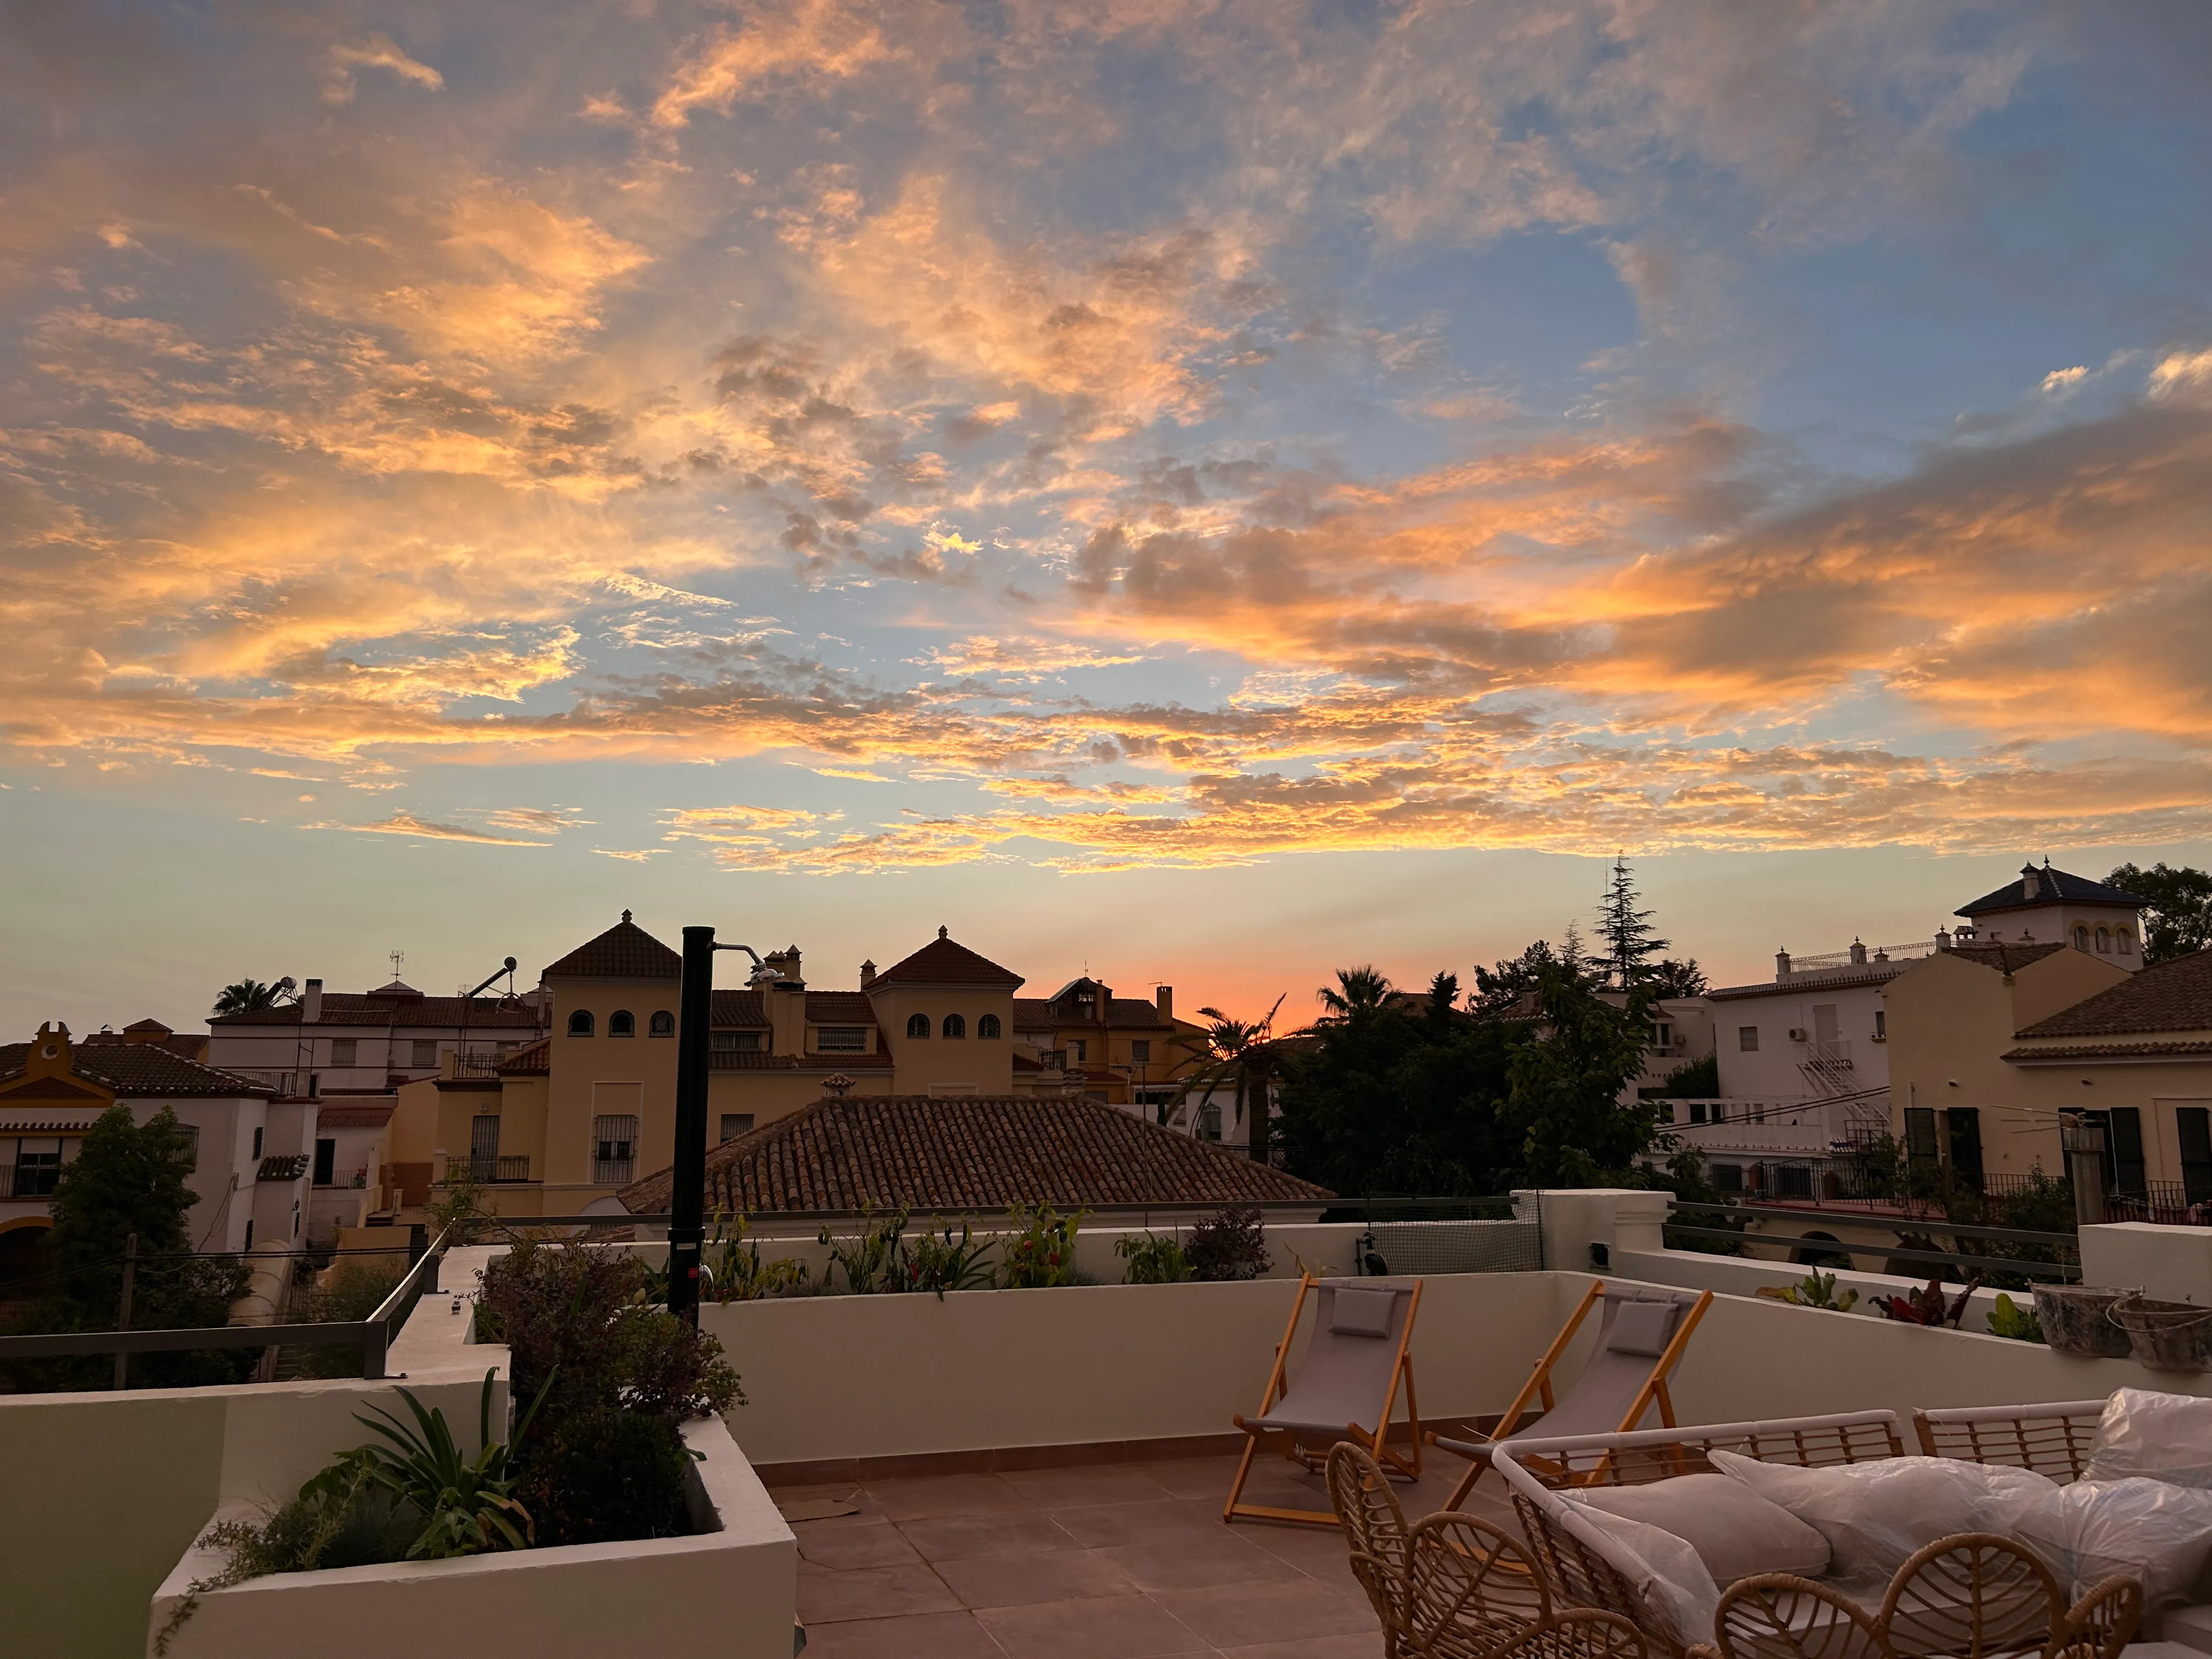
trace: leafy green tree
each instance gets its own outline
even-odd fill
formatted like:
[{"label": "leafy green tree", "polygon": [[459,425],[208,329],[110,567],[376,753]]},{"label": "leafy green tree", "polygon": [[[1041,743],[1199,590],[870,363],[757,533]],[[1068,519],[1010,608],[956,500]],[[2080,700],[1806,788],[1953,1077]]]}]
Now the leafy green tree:
[{"label": "leafy green tree", "polygon": [[1602,972],[1583,952],[1578,927],[1570,924],[1564,945],[1556,949],[1547,940],[1538,940],[1527,946],[1519,957],[1501,960],[1492,969],[1474,968],[1476,987],[1469,1003],[1476,1013],[1494,1018],[1505,1016],[1535,990],[1543,970],[1556,967],[1595,983],[1601,981]]},{"label": "leafy green tree", "polygon": [[1646,981],[1657,996],[1670,998],[1689,998],[1705,995],[1711,988],[1707,977],[1694,957],[1681,959],[1668,957],[1650,967]]},{"label": "leafy green tree", "polygon": [[288,994],[277,985],[264,982],[248,977],[222,988],[211,1010],[212,1017],[264,1012],[275,1007],[288,1000]]},{"label": "leafy green tree", "polygon": [[1665,951],[1671,942],[1660,937],[1650,924],[1655,911],[1637,908],[1640,896],[1625,855],[1617,855],[1607,895],[1600,906],[1599,936],[1604,949],[1607,970],[1616,988],[1629,989],[1650,977],[1654,969],[1647,959]]},{"label": "leafy green tree", "polygon": [[[128,1238],[136,1235],[139,1261],[134,1277],[131,1324],[135,1329],[221,1327],[250,1283],[249,1269],[234,1256],[193,1256],[185,1218],[195,1199],[185,1180],[191,1167],[192,1142],[172,1109],[164,1107],[141,1126],[125,1106],[106,1111],[87,1133],[76,1158],[64,1167],[51,1202],[52,1225],[45,1243],[45,1291],[18,1328],[52,1333],[109,1330],[116,1327]],[[258,1361],[258,1349],[155,1353],[132,1358],[130,1377],[140,1386],[179,1386],[241,1381]],[[102,1386],[112,1377],[112,1359],[99,1357],[24,1363],[25,1385],[46,1389]]]},{"label": "leafy green tree", "polygon": [[1626,1009],[1617,1009],[1600,997],[1586,978],[1561,963],[1541,969],[1534,995],[1538,1039],[1518,1048],[1512,1055],[1504,1114],[1518,1145],[1519,1175],[1528,1185],[1592,1186],[1604,1172],[1626,1170],[1652,1144],[1656,1130],[1656,1108],[1644,1103],[1623,1107],[1618,1097],[1641,1069],[1648,1036],[1649,988],[1632,989]]},{"label": "leafy green tree", "polygon": [[2212,947],[2212,873],[2188,866],[2172,867],[2161,861],[2146,871],[2131,862],[2115,867],[2106,878],[2107,884],[2146,899],[2143,962],[2149,966]]}]

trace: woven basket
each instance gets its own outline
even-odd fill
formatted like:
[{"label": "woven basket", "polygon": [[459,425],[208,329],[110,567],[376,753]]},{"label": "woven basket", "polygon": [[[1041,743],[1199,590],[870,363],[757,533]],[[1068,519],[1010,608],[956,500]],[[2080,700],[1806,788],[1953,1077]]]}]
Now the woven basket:
[{"label": "woven basket", "polygon": [[2154,1300],[2135,1292],[2115,1302],[2107,1312],[2110,1322],[2127,1334],[2134,1358],[2148,1370],[2193,1373],[2212,1368],[2212,1308]]},{"label": "woven basket", "polygon": [[2048,1346],[2055,1352],[2081,1358],[2127,1358],[2131,1352],[2129,1334],[2108,1316],[2112,1305],[2129,1293],[2124,1291],[2069,1285],[2037,1285],[2033,1291],[2036,1312]]}]

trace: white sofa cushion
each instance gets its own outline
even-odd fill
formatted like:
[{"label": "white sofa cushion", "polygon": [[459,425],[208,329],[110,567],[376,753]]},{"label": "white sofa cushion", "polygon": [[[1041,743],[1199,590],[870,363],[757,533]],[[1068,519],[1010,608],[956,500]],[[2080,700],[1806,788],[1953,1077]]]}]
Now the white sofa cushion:
[{"label": "white sofa cushion", "polygon": [[1573,1495],[1593,1509],[1656,1527],[1685,1539],[1695,1551],[1716,1582],[1723,1586],[1759,1572],[1788,1572],[1814,1577],[1828,1570],[1832,1552],[1824,1534],[1738,1480],[1717,1474],[1696,1474],[1644,1484],[1577,1490]]},{"label": "white sofa cushion", "polygon": [[1820,1531],[1831,1547],[1832,1575],[1855,1583],[1887,1578],[1916,1550],[1944,1536],[1976,1530],[2014,1535],[2021,1515],[2057,1492],[2055,1482],[2028,1471],[1925,1456],[1885,1458],[1863,1463],[1814,1468],[1772,1464],[1717,1449],[1709,1455],[1714,1467]]},{"label": "white sofa cushion", "polygon": [[2099,1482],[2145,1477],[2188,1487],[2212,1488],[2212,1399],[2135,1389],[2120,1389],[2108,1399],[2082,1479]]},{"label": "white sofa cushion", "polygon": [[2125,1573],[2140,1578],[2149,1609],[2184,1601],[2197,1585],[2212,1547],[2212,1493],[2148,1478],[2105,1481],[2086,1480],[2056,1490],[2017,1517],[2017,1534],[2078,1596],[2110,1575]]},{"label": "white sofa cushion", "polygon": [[1576,1494],[1565,1494],[1563,1522],[1585,1544],[1613,1566],[1628,1581],[1641,1608],[1638,1621],[1674,1634],[1683,1645],[1711,1641],[1720,1589],[1696,1551],[1680,1536],[1660,1528],[1594,1508]]}]

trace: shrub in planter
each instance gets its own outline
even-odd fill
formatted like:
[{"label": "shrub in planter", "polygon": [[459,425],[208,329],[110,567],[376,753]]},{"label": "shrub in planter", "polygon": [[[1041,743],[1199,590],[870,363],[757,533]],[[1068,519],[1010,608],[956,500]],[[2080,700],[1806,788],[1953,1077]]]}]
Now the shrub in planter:
[{"label": "shrub in planter", "polygon": [[621,1410],[599,1409],[572,1415],[533,1451],[519,1495],[535,1522],[539,1546],[585,1544],[687,1534],[690,1531],[685,1501],[685,1467],[690,1459],[675,1429],[658,1418]]},{"label": "shrub in planter", "polygon": [[1016,1230],[1007,1240],[1001,1281],[1006,1288],[1037,1288],[1066,1285],[1075,1282],[1075,1238],[1084,1211],[1064,1217],[1042,1203],[1031,1209],[1017,1206],[1010,1213]]},{"label": "shrub in planter", "polygon": [[1171,1235],[1164,1238],[1148,1232],[1140,1239],[1125,1237],[1115,1243],[1115,1251],[1127,1261],[1124,1282],[1130,1285],[1183,1282],[1193,1278],[1193,1267],[1179,1240]]},{"label": "shrub in planter", "polygon": [[1195,1279],[1212,1281],[1243,1281],[1264,1277],[1272,1264],[1266,1245],[1261,1212],[1255,1206],[1231,1206],[1195,1223],[1188,1252]]}]

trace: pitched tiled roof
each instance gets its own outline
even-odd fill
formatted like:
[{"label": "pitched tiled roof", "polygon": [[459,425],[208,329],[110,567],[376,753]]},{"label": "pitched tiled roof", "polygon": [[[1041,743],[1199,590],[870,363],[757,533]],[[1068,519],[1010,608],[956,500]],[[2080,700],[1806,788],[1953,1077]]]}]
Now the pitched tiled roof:
[{"label": "pitched tiled roof", "polygon": [[2057,902],[2113,906],[2140,909],[2148,902],[2139,896],[2069,872],[2046,866],[2033,870],[2038,886],[2038,895],[2031,899],[2025,892],[2028,872],[2024,870],[2021,879],[1960,908],[1954,914],[1971,917],[2008,909],[2037,908]]},{"label": "pitched tiled roof", "polygon": [[[1079,1098],[889,1097],[826,1099],[708,1152],[709,1204],[752,1213],[908,1207],[920,1213],[1001,1212],[1018,1203],[1046,1202],[1059,1207],[1160,1205],[1220,1206],[1254,1201],[1326,1201],[1328,1191],[1222,1148],[1169,1131],[1114,1108]],[[665,1170],[622,1191],[622,1202],[636,1213],[664,1212],[670,1203],[671,1176]]]},{"label": "pitched tiled roof", "polygon": [[769,1023],[761,993],[749,989],[718,989],[714,992],[710,1016],[710,1027],[767,1027]]},{"label": "pitched tiled roof", "polygon": [[497,1067],[501,1075],[535,1075],[550,1074],[550,1038],[543,1038],[515,1049]]},{"label": "pitched tiled roof", "polygon": [[[34,1100],[103,1101],[108,1097],[99,1091],[69,1079],[50,1076],[34,1079],[9,1091],[5,1097],[9,1103]],[[0,1079],[0,1087],[5,1087],[4,1079]]]},{"label": "pitched tiled roof", "polygon": [[617,924],[546,968],[543,977],[681,980],[682,956],[635,925],[626,910]]},{"label": "pitched tiled roof", "polygon": [[939,937],[890,969],[877,975],[871,988],[896,983],[975,985],[1014,988],[1024,983],[1023,977],[953,941],[940,929]]},{"label": "pitched tiled roof", "polygon": [[396,1103],[388,1101],[380,1103],[364,1102],[321,1105],[317,1115],[318,1128],[381,1128],[388,1123],[396,1109]]},{"label": "pitched tiled roof", "polygon": [[1884,984],[1923,958],[1914,958],[1850,966],[1831,970],[1812,970],[1793,975],[1790,980],[1714,988],[1705,994],[1710,1000],[1724,1001]]},{"label": "pitched tiled roof", "polygon": [[[1155,1003],[1146,1000],[1116,997],[1109,999],[1108,1021],[1109,1027],[1166,1029],[1170,1023],[1161,1018]],[[1062,1020],[1054,1013],[1054,1000],[1019,998],[1015,999],[1014,1017],[1018,1029],[1042,1030],[1054,1025],[1096,1025],[1096,1019],[1075,1016]]]},{"label": "pitched tiled roof", "polygon": [[806,1018],[811,1023],[839,1024],[872,1024],[875,1018],[872,1004],[866,994],[860,992],[808,992],[806,995]]},{"label": "pitched tiled roof", "polygon": [[781,1054],[756,1050],[711,1049],[710,1070],[803,1070],[825,1072],[889,1070],[895,1065],[894,1057],[887,1052],[841,1054],[813,1052],[793,1054]]},{"label": "pitched tiled roof", "polygon": [[[119,1043],[76,1048],[72,1057],[75,1075],[104,1085],[125,1098],[163,1097],[274,1097],[278,1091],[266,1085],[187,1059],[159,1044]],[[24,1073],[29,1044],[0,1045],[0,1085]],[[23,1098],[26,1091],[17,1091],[13,1097]]]},{"label": "pitched tiled roof", "polygon": [[2150,1060],[2212,1056],[2212,1040],[2113,1043],[2054,1044],[2042,1047],[2022,1047],[2008,1051],[2001,1058],[2012,1063],[2057,1063],[2113,1059],[2137,1059]]},{"label": "pitched tiled roof", "polygon": [[2016,1035],[2021,1037],[2105,1036],[2143,1032],[2212,1030],[2212,951],[2206,950],[2142,969],[2122,982],[2020,1030]]},{"label": "pitched tiled roof", "polygon": [[[508,1030],[534,1029],[540,1022],[535,1008],[516,999],[428,996],[393,997],[374,994],[324,993],[316,1025],[350,1025],[442,1030],[495,1029]],[[239,1035],[245,1028],[299,1025],[305,1023],[302,1006],[295,1002],[263,1011],[212,1018],[210,1024]]]},{"label": "pitched tiled roof", "polygon": [[2067,948],[2063,942],[2053,941],[2031,945],[1996,942],[1954,945],[1949,954],[2008,975]]}]

